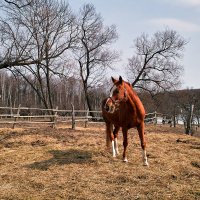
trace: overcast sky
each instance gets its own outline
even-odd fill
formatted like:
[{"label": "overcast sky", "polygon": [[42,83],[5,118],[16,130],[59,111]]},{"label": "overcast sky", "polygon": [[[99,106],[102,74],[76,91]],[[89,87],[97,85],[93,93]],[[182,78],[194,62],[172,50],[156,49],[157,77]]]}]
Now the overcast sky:
[{"label": "overcast sky", "polygon": [[127,59],[131,57],[134,53],[133,44],[134,39],[144,33],[146,33],[151,36],[155,32],[169,28],[177,31],[182,36],[189,41],[184,52],[184,57],[181,61],[181,63],[184,67],[183,83],[182,88],[200,88],[200,0],[67,0],[74,11],[76,11],[85,3],[91,3],[95,6],[97,13],[100,13],[104,20],[105,25],[110,25],[115,24],[117,27],[117,31],[119,35],[119,39],[114,46],[116,50],[122,52],[121,61],[118,65],[118,70],[112,73],[116,76],[124,73],[120,69],[127,65]]}]

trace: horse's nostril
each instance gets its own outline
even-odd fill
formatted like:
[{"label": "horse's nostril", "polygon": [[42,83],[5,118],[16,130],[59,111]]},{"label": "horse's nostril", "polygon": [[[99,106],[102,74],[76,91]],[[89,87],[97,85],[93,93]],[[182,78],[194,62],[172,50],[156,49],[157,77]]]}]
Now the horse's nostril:
[{"label": "horse's nostril", "polygon": [[109,110],[109,106],[106,106],[105,110],[108,112]]}]

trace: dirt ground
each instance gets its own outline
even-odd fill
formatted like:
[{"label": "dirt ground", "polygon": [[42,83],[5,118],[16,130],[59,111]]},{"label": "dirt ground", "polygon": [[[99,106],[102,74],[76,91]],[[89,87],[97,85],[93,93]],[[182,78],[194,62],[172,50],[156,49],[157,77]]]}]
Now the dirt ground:
[{"label": "dirt ground", "polygon": [[149,167],[142,166],[141,149],[136,129],[129,130],[128,163],[122,162],[122,135],[120,132],[119,143],[119,149],[121,154],[116,158],[112,158],[111,153],[105,150],[105,129],[104,125],[93,124],[86,128],[78,127],[75,131],[64,125],[59,126],[55,129],[49,127],[25,128],[19,128],[15,129],[5,128],[0,128],[0,200],[7,200],[37,200],[60,199],[71,200],[75,199],[84,200],[93,200],[122,199],[129,200],[150,199],[154,200],[159,199],[179,199],[181,200],[200,199],[200,138],[183,134],[184,131],[182,127],[171,128],[167,125],[163,126],[146,125],[146,135],[148,143],[147,155],[148,154]]}]

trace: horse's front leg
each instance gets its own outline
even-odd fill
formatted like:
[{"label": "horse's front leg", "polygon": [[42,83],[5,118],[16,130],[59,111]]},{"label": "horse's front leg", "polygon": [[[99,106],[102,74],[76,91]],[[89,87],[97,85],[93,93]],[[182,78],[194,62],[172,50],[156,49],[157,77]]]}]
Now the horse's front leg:
[{"label": "horse's front leg", "polygon": [[118,154],[119,156],[118,143],[118,134],[120,127],[116,126],[113,132],[114,136],[114,150],[117,156]]},{"label": "horse's front leg", "polygon": [[110,123],[106,123],[106,142],[107,148],[110,148],[110,144],[111,142],[112,152],[113,157],[116,157],[116,153],[115,146],[116,146],[115,144],[115,140],[113,132],[113,125]]},{"label": "horse's front leg", "polygon": [[123,144],[124,148],[123,155],[123,160],[124,162],[128,162],[127,156],[127,152],[125,151],[127,151],[128,141],[128,129],[126,128],[122,128],[123,136]]}]

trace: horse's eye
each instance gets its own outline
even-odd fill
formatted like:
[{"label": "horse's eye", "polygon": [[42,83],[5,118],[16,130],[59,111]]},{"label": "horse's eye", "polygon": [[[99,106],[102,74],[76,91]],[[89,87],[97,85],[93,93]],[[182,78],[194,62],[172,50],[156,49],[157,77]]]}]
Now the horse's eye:
[{"label": "horse's eye", "polygon": [[115,95],[119,93],[119,90],[117,89],[112,93]]}]

